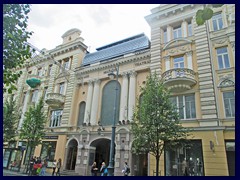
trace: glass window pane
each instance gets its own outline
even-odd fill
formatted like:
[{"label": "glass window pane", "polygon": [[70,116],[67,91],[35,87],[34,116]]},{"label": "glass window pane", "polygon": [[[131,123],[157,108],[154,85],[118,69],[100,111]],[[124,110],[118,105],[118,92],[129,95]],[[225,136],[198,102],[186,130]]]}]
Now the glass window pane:
[{"label": "glass window pane", "polygon": [[229,68],[230,66],[228,56],[228,54],[225,54],[224,56],[224,60],[225,68]]},{"label": "glass window pane", "polygon": [[219,69],[223,69],[224,68],[222,58],[222,56],[218,56],[218,63]]},{"label": "glass window pane", "polygon": [[219,29],[222,29],[223,27],[223,23],[222,19],[219,19],[218,21]]}]

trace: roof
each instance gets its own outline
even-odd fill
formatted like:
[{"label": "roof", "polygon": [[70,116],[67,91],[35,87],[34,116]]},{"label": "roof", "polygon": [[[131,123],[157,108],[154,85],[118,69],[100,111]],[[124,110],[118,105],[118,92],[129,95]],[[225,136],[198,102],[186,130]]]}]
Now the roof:
[{"label": "roof", "polygon": [[138,35],[137,35],[118,41],[101,47],[96,49],[98,51],[96,52],[95,52],[87,54],[86,55],[83,60],[82,66],[86,66],[92,64],[100,62],[107,61],[113,58],[119,57],[124,55],[149,48],[150,48],[150,42],[146,35],[143,33]]}]

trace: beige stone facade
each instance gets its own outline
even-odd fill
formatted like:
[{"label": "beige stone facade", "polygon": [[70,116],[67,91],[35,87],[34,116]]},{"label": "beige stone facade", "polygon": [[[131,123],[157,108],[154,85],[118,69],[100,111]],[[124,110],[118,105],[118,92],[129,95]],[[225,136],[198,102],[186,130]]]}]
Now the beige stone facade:
[{"label": "beige stone facade", "polygon": [[[170,90],[177,105],[181,105],[180,112],[182,116],[183,125],[192,129],[194,143],[199,146],[197,156],[193,149],[184,148],[175,152],[165,152],[161,158],[160,165],[161,176],[184,175],[178,171],[182,168],[180,159],[194,160],[194,168],[190,170],[190,175],[201,176],[221,175],[225,176],[232,175],[234,166],[230,161],[235,158],[235,106],[234,102],[235,96],[235,5],[226,5],[214,9],[214,18],[201,26],[197,26],[195,19],[195,14],[198,9],[202,9],[204,5],[188,4],[176,5],[172,4],[157,7],[151,10],[151,14],[145,17],[151,28],[151,41],[149,41],[143,33],[102,47],[93,53],[89,54],[81,36],[81,31],[77,29],[72,29],[64,33],[62,44],[51,50],[46,50],[44,55],[39,55],[36,61],[32,59],[26,67],[22,69],[23,73],[18,82],[18,90],[15,97],[19,103],[18,106],[22,113],[26,112],[28,106],[36,101],[33,94],[37,92],[37,97],[44,95],[46,103],[44,107],[48,118],[46,126],[46,137],[42,140],[49,145],[50,149],[46,148],[46,144],[40,145],[35,149],[34,155],[49,158],[50,166],[52,159],[63,158],[63,169],[65,173],[84,175],[91,175],[90,169],[92,162],[96,160],[99,168],[102,161],[109,162],[110,145],[112,130],[112,120],[114,116],[114,102],[117,101],[115,148],[115,175],[121,175],[125,160],[131,166],[131,176],[146,175],[153,176],[155,172],[155,158],[149,155],[137,156],[131,153],[132,137],[128,123],[132,120],[133,110],[140,95],[140,87],[144,85],[148,74],[156,71],[163,79],[165,84]],[[34,89],[28,87],[25,80],[35,76],[41,80],[41,85]],[[116,76],[113,80],[107,75],[112,72],[116,73],[116,67],[119,67],[118,81],[116,84]],[[139,49],[133,45],[135,41],[139,43]],[[19,129],[24,118],[23,114],[19,123]]]}]

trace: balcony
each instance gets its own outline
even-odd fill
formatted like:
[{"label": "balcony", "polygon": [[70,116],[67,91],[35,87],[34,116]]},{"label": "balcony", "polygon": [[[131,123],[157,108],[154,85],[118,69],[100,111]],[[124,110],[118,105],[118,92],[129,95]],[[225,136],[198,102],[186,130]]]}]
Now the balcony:
[{"label": "balcony", "polygon": [[64,104],[65,100],[65,96],[59,93],[48,93],[46,98],[46,102],[49,106],[54,107],[60,107]]},{"label": "balcony", "polygon": [[166,71],[162,74],[162,78],[165,86],[167,86],[170,91],[173,92],[182,92],[190,89],[197,83],[196,78],[196,74],[193,70],[185,68],[177,68]]}]

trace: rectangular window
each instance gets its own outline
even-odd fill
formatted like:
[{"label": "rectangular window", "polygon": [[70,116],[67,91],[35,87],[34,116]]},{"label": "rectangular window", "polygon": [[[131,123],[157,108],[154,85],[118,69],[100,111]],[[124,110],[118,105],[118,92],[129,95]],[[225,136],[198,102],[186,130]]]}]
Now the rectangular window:
[{"label": "rectangular window", "polygon": [[52,110],[51,116],[50,127],[57,127],[61,126],[62,112],[62,110],[54,110],[53,112]]},{"label": "rectangular window", "polygon": [[165,43],[169,42],[167,40],[167,31],[165,30],[163,34],[163,38],[164,42]]},{"label": "rectangular window", "polygon": [[222,14],[215,14],[217,15],[213,15],[212,19],[213,29],[215,31],[219,30],[223,28],[223,25]]},{"label": "rectangular window", "polygon": [[65,71],[69,70],[70,66],[70,61],[69,60],[65,60],[63,66],[64,70],[67,70]]},{"label": "rectangular window", "polygon": [[181,27],[179,27],[174,29],[173,30],[173,38],[176,39],[182,37],[182,31]]},{"label": "rectangular window", "polygon": [[181,119],[192,119],[196,118],[196,112],[195,103],[195,99],[194,94],[189,94],[191,95],[183,95],[171,97],[170,99],[172,102],[175,107],[176,105],[176,108],[179,113],[180,120]]},{"label": "rectangular window", "polygon": [[174,69],[177,69],[175,71],[175,75],[176,77],[180,77],[184,76],[184,74],[183,69],[180,68],[184,68],[184,57],[182,56],[183,57],[178,57],[174,58],[173,62],[174,64]]},{"label": "rectangular window", "polygon": [[223,47],[221,48],[217,48],[216,50],[217,52],[218,66],[219,69],[223,69],[230,68],[229,56],[228,55],[227,47]]},{"label": "rectangular window", "polygon": [[235,117],[235,95],[233,91],[229,92],[223,92],[224,105],[225,111],[225,116],[228,117]]},{"label": "rectangular window", "polygon": [[64,83],[60,83],[59,86],[59,93],[64,95]]},{"label": "rectangular window", "polygon": [[188,36],[192,36],[193,35],[192,30],[192,26],[191,21],[188,25]]},{"label": "rectangular window", "polygon": [[33,103],[37,102],[38,98],[38,90],[34,90],[32,93],[32,98],[31,102],[35,102]]},{"label": "rectangular window", "polygon": [[39,68],[37,72],[37,76],[41,77],[43,75],[42,70],[42,68]]},{"label": "rectangular window", "polygon": [[48,70],[48,76],[51,76],[52,74],[52,65],[49,65]]},{"label": "rectangular window", "polygon": [[45,100],[47,96],[47,91],[48,87],[45,87],[44,89],[44,93],[43,96]]},{"label": "rectangular window", "polygon": [[22,103],[23,105],[26,97],[26,92],[24,92],[22,99]]}]

